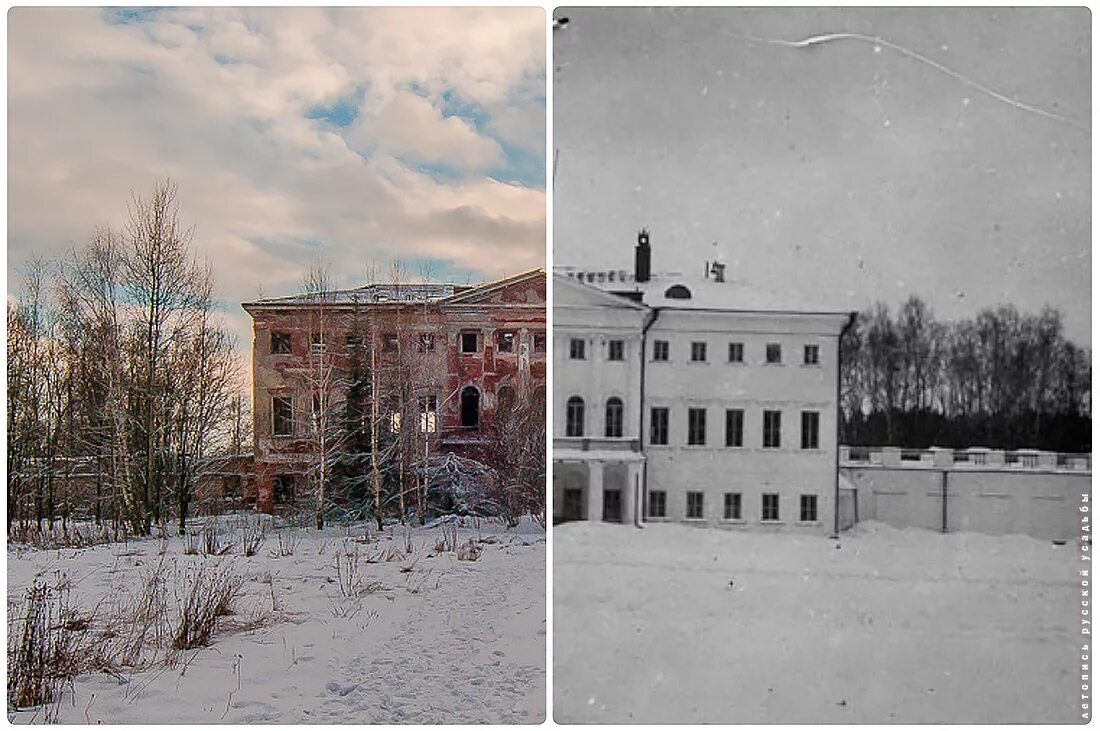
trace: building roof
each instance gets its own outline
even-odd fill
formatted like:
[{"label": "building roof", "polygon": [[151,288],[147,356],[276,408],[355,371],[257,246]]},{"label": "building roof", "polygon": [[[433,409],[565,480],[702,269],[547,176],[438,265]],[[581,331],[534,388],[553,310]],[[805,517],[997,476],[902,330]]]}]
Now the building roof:
[{"label": "building roof", "polygon": [[[542,272],[537,268],[516,275],[476,285],[461,285],[450,283],[410,283],[404,284],[382,283],[372,283],[354,289],[336,290],[325,293],[324,300],[325,305],[388,304],[406,303],[455,304],[476,301],[481,297]],[[267,298],[242,303],[242,308],[259,307],[291,307],[321,303],[321,297],[314,292],[287,296]]]}]

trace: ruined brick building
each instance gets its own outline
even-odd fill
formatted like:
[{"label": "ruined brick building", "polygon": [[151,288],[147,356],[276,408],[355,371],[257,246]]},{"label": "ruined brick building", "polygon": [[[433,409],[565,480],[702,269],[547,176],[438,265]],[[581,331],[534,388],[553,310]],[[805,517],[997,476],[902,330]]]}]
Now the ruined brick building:
[{"label": "ruined brick building", "polygon": [[383,435],[404,450],[407,458],[452,452],[477,459],[489,448],[496,412],[522,394],[544,398],[546,370],[546,276],[538,269],[474,287],[448,284],[371,284],[355,289],[258,300],[242,304],[253,320],[253,406],[256,503],[265,512],[303,499],[317,482],[319,469],[334,469],[330,456],[354,439],[359,453],[376,448]]}]

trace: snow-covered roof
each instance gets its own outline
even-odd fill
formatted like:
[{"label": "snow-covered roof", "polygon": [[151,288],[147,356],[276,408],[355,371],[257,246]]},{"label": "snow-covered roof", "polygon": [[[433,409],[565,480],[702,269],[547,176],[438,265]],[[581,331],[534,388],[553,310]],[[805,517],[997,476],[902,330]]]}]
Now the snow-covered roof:
[{"label": "snow-covered roof", "polygon": [[[327,304],[354,304],[395,302],[436,302],[473,288],[469,286],[436,283],[388,284],[375,283],[352,289],[336,290],[325,293],[324,300]],[[320,296],[314,293],[309,293],[279,297],[265,298],[251,302],[244,303],[244,305],[289,305],[312,304],[320,301]]]}]

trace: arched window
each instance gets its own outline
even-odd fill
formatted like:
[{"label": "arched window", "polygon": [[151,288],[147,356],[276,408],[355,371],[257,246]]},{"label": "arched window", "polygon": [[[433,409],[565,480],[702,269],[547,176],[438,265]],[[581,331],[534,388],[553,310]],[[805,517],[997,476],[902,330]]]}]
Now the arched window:
[{"label": "arched window", "polygon": [[573,396],[567,401],[566,418],[566,436],[571,437],[580,437],[584,436],[584,400],[578,396]]},{"label": "arched window", "polygon": [[461,426],[465,428],[477,428],[479,421],[479,409],[480,395],[478,389],[472,386],[466,386],[461,393]]},{"label": "arched window", "polygon": [[665,293],[665,297],[669,299],[691,299],[691,293],[689,289],[682,285],[677,284],[668,288]]},{"label": "arched window", "polygon": [[502,414],[510,412],[513,408],[515,404],[515,392],[513,388],[509,386],[502,386],[497,393],[497,411]]},{"label": "arched window", "polygon": [[606,403],[605,422],[605,436],[610,437],[621,437],[623,434],[623,401],[617,397],[613,397],[608,399]]}]

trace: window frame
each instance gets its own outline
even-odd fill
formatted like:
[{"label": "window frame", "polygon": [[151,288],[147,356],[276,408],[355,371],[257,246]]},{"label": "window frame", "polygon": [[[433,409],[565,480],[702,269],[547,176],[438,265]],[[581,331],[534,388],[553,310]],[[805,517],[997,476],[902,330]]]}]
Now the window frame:
[{"label": "window frame", "polygon": [[[292,336],[290,332],[286,331],[271,331],[269,343],[269,353],[272,355],[288,355],[292,354]],[[275,347],[278,341],[280,347]]]},{"label": "window frame", "polygon": [[[762,432],[762,447],[766,449],[782,449],[782,410],[763,410]],[[775,424],[770,424],[769,418],[774,418]],[[774,436],[774,444],[771,437]]]},{"label": "window frame", "polygon": [[506,353],[511,354],[516,352],[516,346],[518,339],[518,335],[515,331],[507,330],[501,330],[496,332],[496,348],[498,353]]},{"label": "window frame", "polygon": [[[664,490],[649,490],[647,500],[647,508],[646,513],[648,518],[668,518],[667,507],[667,492]],[[655,511],[655,503],[659,504],[660,509],[659,513]]]},{"label": "window frame", "polygon": [[571,337],[569,341],[569,360],[586,360],[586,342],[584,338],[575,338]]},{"label": "window frame", "polygon": [[615,395],[607,399],[605,403],[605,437],[610,438],[621,438],[623,435],[623,426],[625,406],[623,400]]},{"label": "window frame", "polygon": [[814,411],[801,411],[801,449],[806,450],[815,450],[820,449],[820,412]]},{"label": "window frame", "polygon": [[[691,491],[686,491],[685,519],[690,520],[704,520],[706,516],[705,511],[705,493],[702,491],[695,490]],[[694,514],[693,505],[693,499],[697,501],[698,514]]]},{"label": "window frame", "polygon": [[743,495],[739,492],[724,492],[723,511],[724,520],[731,521],[743,521]]},{"label": "window frame", "polygon": [[585,435],[585,401],[580,395],[573,395],[566,401],[565,437],[583,438]]},{"label": "window frame", "polygon": [[613,339],[608,341],[608,361],[621,362],[625,361],[625,341],[621,339]]},{"label": "window frame", "polygon": [[726,408],[726,423],[725,446],[729,448],[740,448],[744,447],[744,409],[738,408]]},{"label": "window frame", "polygon": [[[808,523],[814,523],[819,522],[818,503],[818,496],[815,494],[800,494],[799,509],[799,522]],[[807,517],[808,512],[812,513],[811,517]],[[810,511],[806,510],[809,506]]]},{"label": "window frame", "polygon": [[[293,437],[295,433],[294,404],[295,399],[293,395],[281,394],[273,394],[271,397],[271,412],[272,416],[271,427],[271,436],[276,438]],[[287,414],[280,418],[279,412],[275,402],[286,403]],[[280,422],[285,422],[287,426],[287,431],[279,431],[277,427],[279,426]]]},{"label": "window frame", "polygon": [[[761,522],[765,522],[769,523],[780,522],[780,497],[779,493],[762,493],[761,498]],[[774,517],[767,517],[771,512],[770,508],[774,508]],[[769,505],[770,499],[774,500],[774,505]]]},{"label": "window frame", "polygon": [[[460,354],[466,356],[477,355],[479,352],[479,345],[480,335],[478,331],[474,330],[464,330],[459,332],[459,348]],[[467,338],[472,338],[473,345],[472,349],[467,349]]]},{"label": "window frame", "polygon": [[820,346],[816,344],[804,344],[804,354],[803,365],[812,366],[817,366],[821,365],[820,360]]},{"label": "window frame", "polygon": [[669,360],[670,345],[668,340],[653,340],[652,358],[653,362],[668,362]]},{"label": "window frame", "polygon": [[[774,342],[770,342],[765,344],[765,365],[783,365],[782,352],[782,343]],[[773,358],[773,352],[775,357]]]},{"label": "window frame", "polygon": [[728,362],[734,364],[744,364],[744,343],[739,341],[728,342]]},{"label": "window frame", "polygon": [[706,407],[688,407],[688,435],[687,442],[688,446],[706,446]]},{"label": "window frame", "polygon": [[[669,446],[669,431],[670,409],[667,407],[656,407],[651,407],[650,414],[650,427],[649,444],[655,446]],[[661,437],[660,442],[656,437]]]},{"label": "window frame", "polygon": [[690,351],[690,363],[707,363],[707,341],[692,341]]}]

